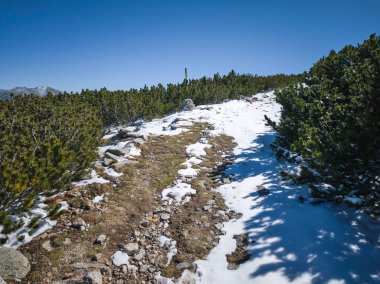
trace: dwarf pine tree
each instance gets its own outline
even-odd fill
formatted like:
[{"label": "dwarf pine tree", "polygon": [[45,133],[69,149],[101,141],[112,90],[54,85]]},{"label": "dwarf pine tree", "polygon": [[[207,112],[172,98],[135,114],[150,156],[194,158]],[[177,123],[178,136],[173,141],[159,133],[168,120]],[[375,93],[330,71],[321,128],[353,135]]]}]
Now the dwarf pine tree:
[{"label": "dwarf pine tree", "polygon": [[355,47],[350,45],[345,47],[339,52],[331,51],[329,55],[319,60],[303,77],[306,84],[291,86],[277,92],[277,101],[282,105],[282,116],[278,125],[271,123],[279,133],[276,143],[280,146],[288,148],[300,154],[309,161],[312,166],[325,176],[325,180],[339,188],[338,195],[352,193],[366,198],[370,204],[378,204],[380,195],[380,113],[377,109],[380,105],[380,37],[372,35],[364,43]]}]

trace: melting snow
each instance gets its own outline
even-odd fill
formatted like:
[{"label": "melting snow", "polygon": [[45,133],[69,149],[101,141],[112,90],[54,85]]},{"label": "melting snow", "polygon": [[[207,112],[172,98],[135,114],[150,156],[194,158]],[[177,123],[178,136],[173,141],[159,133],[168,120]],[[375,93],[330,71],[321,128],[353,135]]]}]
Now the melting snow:
[{"label": "melting snow", "polygon": [[125,265],[129,266],[129,257],[127,253],[122,251],[118,251],[111,257],[114,265],[117,266]]},{"label": "melting snow", "polygon": [[80,182],[73,182],[72,184],[76,186],[85,186],[90,184],[97,183],[102,184],[109,183],[110,181],[98,176],[94,169],[93,171],[92,169],[91,174],[91,179],[79,181]]},{"label": "melting snow", "polygon": [[96,196],[95,196],[92,201],[94,203],[98,203],[104,200],[104,194]]},{"label": "melting snow", "polygon": [[167,200],[171,199],[168,195],[172,196],[178,204],[179,203],[180,203],[185,196],[189,194],[194,194],[196,193],[195,189],[191,188],[191,185],[189,184],[177,181],[177,183],[175,186],[168,188],[164,189],[162,192],[162,198],[163,200]]},{"label": "melting snow", "polygon": [[119,173],[114,170],[114,169],[107,167],[108,168],[104,168],[104,172],[108,175],[114,177],[119,177],[123,175],[122,173]]},{"label": "melting snow", "polygon": [[[215,128],[209,132],[210,136],[224,134],[233,137],[237,145],[234,150],[235,163],[228,166],[225,174],[234,176],[234,180],[229,184],[223,184],[216,190],[221,193],[230,209],[243,214],[241,219],[230,221],[224,224],[225,235],[221,235],[219,243],[210,253],[205,260],[196,261],[197,270],[194,276],[197,283],[341,283],[372,283],[380,280],[380,241],[378,237],[380,231],[379,224],[373,223],[366,215],[346,207],[328,204],[314,206],[307,201],[303,203],[299,202],[298,196],[309,197],[308,187],[282,181],[279,174],[282,169],[297,171],[296,166],[277,160],[270,146],[274,141],[276,134],[265,123],[264,114],[277,121],[280,116],[280,106],[276,104],[273,92],[256,94],[257,101],[252,103],[245,101],[229,101],[222,104],[210,106],[200,106],[192,111],[173,114],[165,118],[145,123],[141,129],[140,134],[175,135],[188,130],[187,128],[171,128],[170,124],[176,119],[194,122],[207,122]],[[226,254],[233,252],[237,246],[233,235],[247,233],[251,241],[248,248],[251,258],[236,270],[227,270]],[[206,143],[201,141],[186,148],[188,155],[197,159],[185,161],[184,165],[189,169],[200,161],[199,157],[205,154]],[[259,184],[269,189],[270,195],[259,197],[256,188]],[[171,192],[179,194],[183,189],[175,186],[163,192],[163,199]],[[158,274],[156,279],[161,283],[174,283],[167,279],[163,278]],[[355,203],[359,199],[345,199]],[[357,220],[356,225],[351,225],[352,220]]]}]

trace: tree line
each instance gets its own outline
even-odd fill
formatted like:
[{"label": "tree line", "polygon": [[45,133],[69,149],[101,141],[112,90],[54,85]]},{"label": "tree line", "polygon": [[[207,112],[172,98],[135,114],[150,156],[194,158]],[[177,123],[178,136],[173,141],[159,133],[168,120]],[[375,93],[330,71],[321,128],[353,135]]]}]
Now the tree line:
[{"label": "tree line", "polygon": [[320,59],[303,77],[304,84],[293,85],[277,92],[277,101],[282,107],[282,114],[280,122],[276,125],[273,121],[267,120],[280,133],[276,141],[277,149],[283,153],[285,148],[300,154],[312,168],[321,174],[319,177],[313,176],[306,166],[300,178],[310,182],[326,182],[334,186],[327,192],[318,192],[317,187],[311,187],[315,196],[331,198],[336,201],[341,201],[346,196],[355,196],[363,199],[362,205],[372,209],[379,208],[380,202],[380,53],[380,37],[373,34],[361,44],[356,46],[348,45],[338,52],[331,51],[329,55]]},{"label": "tree line", "polygon": [[21,96],[12,96],[10,100],[0,100],[0,224],[8,222],[7,215],[32,207],[37,197],[41,194],[53,194],[65,189],[68,183],[74,179],[79,179],[97,157],[96,149],[104,132],[105,128],[114,125],[127,124],[138,119],[152,119],[178,110],[180,103],[186,98],[192,99],[196,105],[217,103],[227,99],[235,99],[242,95],[253,95],[258,92],[276,88],[282,88],[290,84],[298,83],[301,77],[297,75],[284,75],[262,76],[245,74],[240,75],[232,71],[228,75],[222,76],[215,74],[212,78],[204,77],[199,79],[185,80],[181,83],[155,86],[138,89],[111,91],[104,88],[97,90],[83,90],[79,93],[62,93],[58,95],[50,94],[44,97],[38,97],[33,95]]}]

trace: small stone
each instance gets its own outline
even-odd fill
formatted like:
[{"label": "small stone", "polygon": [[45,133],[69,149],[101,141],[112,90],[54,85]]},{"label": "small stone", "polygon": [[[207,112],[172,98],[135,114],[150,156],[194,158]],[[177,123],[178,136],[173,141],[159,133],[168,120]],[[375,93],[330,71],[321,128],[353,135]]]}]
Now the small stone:
[{"label": "small stone", "polygon": [[149,271],[150,266],[148,265],[141,265],[139,271],[142,272],[142,273],[147,271],[148,269]]},{"label": "small stone", "polygon": [[89,283],[90,284],[102,284],[103,282],[103,278],[101,272],[98,270],[92,270],[94,271],[90,271],[85,277],[85,281],[86,279]]},{"label": "small stone", "polygon": [[168,213],[163,213],[160,217],[161,221],[166,221],[170,219],[171,215]]},{"label": "small stone", "polygon": [[100,269],[100,270],[103,275],[111,275],[112,273],[112,269],[109,267],[104,267]]},{"label": "small stone", "polygon": [[230,178],[229,177],[226,177],[222,178],[222,183],[226,184],[230,184],[231,182]]},{"label": "small stone", "polygon": [[203,210],[206,211],[207,211],[211,210],[211,206],[209,205],[205,205],[207,206],[203,206]]},{"label": "small stone", "polygon": [[69,246],[72,242],[70,238],[65,238],[63,242],[62,243],[63,246]]},{"label": "small stone", "polygon": [[227,269],[230,270],[237,270],[239,266],[238,264],[232,263],[228,263]]},{"label": "small stone", "polygon": [[177,264],[176,267],[179,271],[180,270],[186,269],[191,267],[191,264],[190,264],[186,262],[184,262]]},{"label": "small stone", "polygon": [[94,244],[104,244],[104,242],[105,242],[107,238],[106,235],[102,234],[98,236],[94,242]]},{"label": "small stone", "polygon": [[141,226],[144,227],[148,227],[149,225],[149,221],[148,220],[144,220],[141,222]]},{"label": "small stone", "polygon": [[136,261],[141,261],[143,258],[145,256],[139,253],[135,255],[134,258]]},{"label": "small stone", "polygon": [[73,222],[71,226],[76,229],[78,229],[82,231],[84,231],[87,225],[85,221],[81,218],[78,218],[74,221]]},{"label": "small stone", "polygon": [[139,253],[135,255],[134,259],[137,261],[141,261],[144,257],[146,253],[144,249],[140,249]]},{"label": "small stone", "polygon": [[186,99],[181,103],[180,107],[180,111],[190,111],[194,109],[195,107],[195,106],[194,102],[190,99]]},{"label": "small stone", "polygon": [[121,272],[125,274],[126,273],[128,273],[128,269],[127,265],[122,265],[121,268]]},{"label": "small stone", "polygon": [[45,241],[42,245],[43,248],[49,252],[50,252],[54,249],[53,248],[51,244],[50,240],[46,240],[48,241]]},{"label": "small stone", "polygon": [[137,253],[139,249],[139,247],[137,243],[128,243],[127,245],[121,244],[118,245],[120,250],[125,251],[129,256],[133,255]]},{"label": "small stone", "polygon": [[102,253],[97,253],[99,254],[94,254],[96,255],[92,256],[91,260],[94,261],[98,262],[98,260],[99,262],[102,256]]},{"label": "small stone", "polygon": [[269,190],[264,187],[265,186],[259,185],[257,186],[256,187],[258,191],[259,196],[264,196],[269,194]]},{"label": "small stone", "polygon": [[220,230],[225,226],[221,223],[217,223],[216,225],[215,223],[215,228],[219,230]]},{"label": "small stone", "polygon": [[167,197],[174,199],[176,199],[176,195],[172,192],[169,192],[167,195]]},{"label": "small stone", "polygon": [[112,155],[119,156],[124,156],[125,153],[126,155],[125,151],[122,150],[124,149],[116,148],[109,148],[111,149],[107,149],[106,152],[107,153],[111,153]]}]

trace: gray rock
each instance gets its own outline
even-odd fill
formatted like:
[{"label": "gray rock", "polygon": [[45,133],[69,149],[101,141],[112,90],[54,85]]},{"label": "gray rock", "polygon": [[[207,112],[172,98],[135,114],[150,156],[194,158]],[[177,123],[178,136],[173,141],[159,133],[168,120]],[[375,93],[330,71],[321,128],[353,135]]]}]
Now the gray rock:
[{"label": "gray rock", "polygon": [[139,119],[131,123],[131,126],[137,126],[137,127],[141,126],[146,122],[142,119]]},{"label": "gray rock", "polygon": [[144,136],[138,133],[129,131],[126,129],[119,129],[118,133],[119,137],[121,137],[123,139],[131,138],[133,139],[140,138],[144,139]]},{"label": "gray rock", "polygon": [[172,199],[176,199],[176,195],[174,193],[170,192],[167,194],[167,198],[168,197]]},{"label": "gray rock", "polygon": [[98,270],[92,270],[94,271],[90,271],[85,277],[85,281],[86,279],[89,283],[90,284],[102,284],[103,282],[103,280],[101,272]]},{"label": "gray rock", "polygon": [[76,218],[78,219],[74,220],[71,226],[76,229],[78,229],[82,231],[84,231],[87,225],[85,221],[81,218]]},{"label": "gray rock", "polygon": [[177,264],[176,267],[178,270],[183,270],[191,267],[191,264],[186,262],[184,262]]},{"label": "gray rock", "polygon": [[92,256],[91,260],[94,261],[98,261],[96,262],[100,261],[101,257],[102,257],[102,253],[98,253],[96,254],[93,256]]},{"label": "gray rock", "polygon": [[239,265],[234,263],[228,263],[227,269],[230,270],[237,270],[239,267]]},{"label": "gray rock", "polygon": [[143,259],[145,254],[146,253],[143,253],[139,252],[139,253],[135,255],[134,259],[137,261],[139,261]]},{"label": "gray rock", "polygon": [[6,284],[6,283],[2,278],[0,275],[0,284]]},{"label": "gray rock", "polygon": [[113,148],[109,148],[111,149],[107,149],[105,153],[109,153],[116,156],[123,156],[129,152],[127,149]]},{"label": "gray rock", "polygon": [[264,196],[269,194],[269,190],[264,187],[265,186],[259,185],[257,187],[256,185],[258,192],[259,196]]},{"label": "gray rock", "polygon": [[229,177],[223,177],[222,179],[222,183],[227,184],[231,183],[231,181]]},{"label": "gray rock", "polygon": [[170,219],[171,215],[168,213],[163,213],[160,217],[161,221],[166,221]]},{"label": "gray rock", "polygon": [[148,265],[141,265],[139,271],[141,272],[145,272],[149,270],[150,266]]},{"label": "gray rock", "polygon": [[194,109],[195,107],[195,106],[194,102],[190,99],[186,99],[181,103],[180,107],[180,111],[190,111]]},{"label": "gray rock", "polygon": [[98,236],[94,242],[94,244],[104,244],[104,242],[105,242],[107,238],[106,235],[102,234]]},{"label": "gray rock", "polygon": [[27,275],[31,268],[30,264],[27,258],[22,254],[18,251],[10,248],[0,247],[0,276],[5,280],[23,279]]},{"label": "gray rock", "polygon": [[105,152],[104,157],[110,159],[117,161],[119,158],[118,156],[113,154],[109,152]]},{"label": "gray rock", "polygon": [[215,228],[219,230],[220,230],[224,227],[222,223],[217,223],[216,225],[215,223]]},{"label": "gray rock", "polygon": [[203,206],[203,210],[205,211],[209,211],[211,208],[211,206],[209,205],[205,205],[207,206]]},{"label": "gray rock", "polygon": [[137,243],[128,243],[127,245],[121,244],[118,245],[121,250],[126,252],[129,256],[131,256],[135,254],[139,251],[139,247]]},{"label": "gray rock", "polygon": [[144,227],[148,227],[149,225],[149,221],[145,220],[144,219],[141,223],[141,226]]},{"label": "gray rock", "polygon": [[62,243],[63,246],[69,246],[72,242],[70,238],[65,238],[63,242]]},{"label": "gray rock", "polygon": [[54,249],[53,248],[51,244],[50,240],[46,240],[48,241],[45,241],[42,245],[43,248],[49,252],[50,252]]}]

